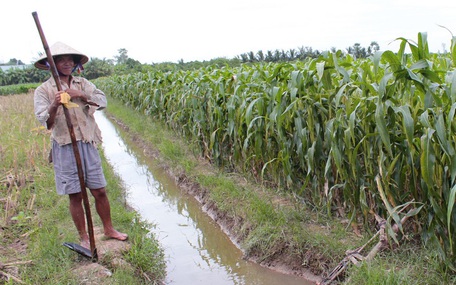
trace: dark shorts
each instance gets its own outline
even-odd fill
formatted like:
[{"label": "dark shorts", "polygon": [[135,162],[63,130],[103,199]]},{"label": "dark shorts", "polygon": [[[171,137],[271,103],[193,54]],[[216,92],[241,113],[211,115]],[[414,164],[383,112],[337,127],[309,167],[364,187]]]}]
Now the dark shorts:
[{"label": "dark shorts", "polygon": [[[52,147],[52,159],[54,164],[56,188],[59,195],[79,193],[81,190],[76,162],[73,149],[72,144],[61,146],[53,140]],[[90,189],[97,189],[105,187],[107,183],[104,176],[101,160],[98,150],[92,143],[85,143],[78,141],[78,147],[81,158],[81,163],[84,174],[85,186]]]}]

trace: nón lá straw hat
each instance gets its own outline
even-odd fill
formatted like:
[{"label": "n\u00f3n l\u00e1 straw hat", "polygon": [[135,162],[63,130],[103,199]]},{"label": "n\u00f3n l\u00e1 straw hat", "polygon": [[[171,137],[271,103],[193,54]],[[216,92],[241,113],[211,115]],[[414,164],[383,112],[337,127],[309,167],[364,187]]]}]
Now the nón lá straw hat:
[{"label": "n\u00f3n l\u00e1 straw hat", "polygon": [[[63,55],[72,55],[74,56],[75,64],[79,64],[81,65],[85,64],[89,60],[87,56],[69,46],[65,44],[60,42],[57,42],[51,46],[50,49],[51,55],[52,55],[54,59],[56,56]],[[47,56],[45,55],[35,62],[34,66],[39,69],[45,70],[49,70],[49,65],[47,61]]]}]

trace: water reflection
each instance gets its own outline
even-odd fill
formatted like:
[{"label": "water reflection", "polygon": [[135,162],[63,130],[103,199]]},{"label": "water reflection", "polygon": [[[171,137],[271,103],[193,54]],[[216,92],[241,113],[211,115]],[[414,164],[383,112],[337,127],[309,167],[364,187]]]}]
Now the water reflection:
[{"label": "water reflection", "polygon": [[142,218],[156,225],[154,231],[165,250],[167,261],[167,284],[212,284],[216,285],[229,284],[241,285],[245,284],[271,285],[276,284],[291,285],[298,284],[303,285],[312,283],[297,277],[278,273],[242,259],[242,253],[223,232],[217,224],[200,208],[200,204],[192,197],[183,193],[161,168],[154,164],[153,160],[144,156],[143,151],[132,144],[127,145],[120,136],[115,128],[102,112],[97,112],[96,118],[102,132],[104,141],[102,146],[109,162],[125,184],[127,191],[127,202],[140,214]]}]

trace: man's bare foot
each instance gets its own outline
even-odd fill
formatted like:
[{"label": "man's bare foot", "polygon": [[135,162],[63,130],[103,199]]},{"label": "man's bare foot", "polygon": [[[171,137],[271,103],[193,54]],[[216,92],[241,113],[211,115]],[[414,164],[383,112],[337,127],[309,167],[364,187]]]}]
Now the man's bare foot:
[{"label": "man's bare foot", "polygon": [[119,232],[116,230],[112,229],[111,231],[105,231],[104,235],[108,238],[116,239],[122,241],[124,241],[128,239],[128,235],[124,233]]},{"label": "man's bare foot", "polygon": [[85,248],[90,249],[90,243],[89,239],[84,239],[82,240],[81,241],[81,246]]}]

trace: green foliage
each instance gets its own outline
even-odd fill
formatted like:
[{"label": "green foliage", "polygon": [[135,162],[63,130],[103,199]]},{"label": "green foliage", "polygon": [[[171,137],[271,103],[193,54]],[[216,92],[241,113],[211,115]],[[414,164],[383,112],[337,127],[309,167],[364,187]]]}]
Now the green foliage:
[{"label": "green foliage", "polygon": [[11,218],[12,221],[16,221],[16,225],[19,227],[23,227],[27,225],[28,221],[32,218],[31,216],[27,215],[22,211],[20,211],[17,215]]},{"label": "green foliage", "polygon": [[11,68],[5,71],[0,70],[0,86],[1,86],[30,83],[36,83],[41,82],[50,77],[49,72],[37,69],[31,66],[23,69],[21,68]]},{"label": "green foliage", "polygon": [[114,73],[118,75],[120,75],[132,73],[137,72],[141,72],[143,67],[141,63],[139,61],[129,58],[128,58],[121,64],[116,64],[114,67]]},{"label": "green foliage", "polygon": [[359,285],[382,284],[388,285],[393,284],[406,284],[427,285],[450,284],[455,284],[455,276],[449,271],[442,270],[438,259],[435,254],[430,251],[423,255],[424,251],[418,249],[415,244],[402,245],[400,252],[399,250],[392,253],[387,253],[383,254],[382,258],[378,258],[368,263],[364,262],[355,266],[353,265],[349,266],[347,274],[348,278],[341,284],[355,284]]},{"label": "green foliage", "polygon": [[39,83],[27,83],[25,84],[21,84],[5,86],[0,86],[0,95],[23,94],[27,93],[34,89],[38,87]]},{"label": "green foliage", "polygon": [[165,278],[166,266],[163,250],[157,240],[149,237],[149,233],[151,229],[152,225],[148,225],[143,221],[137,221],[131,229],[130,236],[132,243],[132,247],[125,255],[126,259],[143,273],[153,277],[153,280],[162,280]]},{"label": "green foliage", "polygon": [[[195,151],[194,146],[168,128],[164,124],[133,110],[117,99],[111,98],[107,111],[124,125],[128,126],[128,136],[139,136],[159,151],[161,157],[170,168],[172,173],[181,173],[185,168],[185,177],[208,190],[204,198],[206,205],[214,205],[219,215],[235,221],[231,232],[240,237],[238,241],[242,244],[242,248],[256,258],[264,260],[277,259],[277,253],[290,258],[299,260],[310,251],[318,255],[319,263],[335,260],[337,264],[347,248],[347,240],[350,244],[349,248],[357,246],[358,239],[349,240],[340,238],[342,232],[346,235],[345,226],[337,221],[331,221],[325,217],[316,217],[313,212],[307,211],[305,206],[291,203],[287,194],[278,193],[273,189],[260,188],[258,183],[247,183],[244,179],[239,183],[241,176],[231,173],[221,173],[194,155]],[[308,229],[316,223],[323,225]],[[320,233],[323,228],[328,230],[324,234]],[[313,256],[307,258],[313,260]]]},{"label": "green foliage", "polygon": [[[351,272],[352,276],[346,284],[368,285],[372,284],[381,285],[390,285],[413,284],[430,284],[428,283],[418,283],[411,279],[406,270],[399,270],[394,267],[394,265],[388,264],[389,265],[380,266],[376,263],[373,267],[370,263],[362,263],[358,269],[357,267],[355,272]],[[387,267],[387,270],[383,269]]]},{"label": "green foliage", "polygon": [[[425,33],[419,33],[417,44],[405,39],[398,39],[401,43],[399,52],[378,52],[365,59],[337,52],[324,52],[317,58],[309,58],[293,63],[261,63],[229,67],[208,66],[196,70],[154,71],[105,78],[97,82],[100,88],[138,111],[167,123],[172,128],[199,147],[202,155],[221,167],[245,173],[258,181],[289,189],[306,198],[313,205],[326,205],[329,214],[338,201],[344,201],[345,210],[353,221],[362,218],[369,223],[371,210],[386,218],[393,214],[391,222],[401,223],[394,209],[404,206],[424,205],[419,214],[425,241],[440,244],[442,257],[451,268],[456,259],[455,236],[448,235],[456,225],[456,215],[453,210],[454,198],[450,193],[456,182],[456,158],[453,120],[456,110],[455,76],[453,71],[452,54],[429,54]],[[387,198],[382,199],[379,191],[380,187]],[[407,46],[412,54],[404,53]]]},{"label": "green foliage", "polygon": [[102,59],[96,58],[91,58],[90,61],[89,61],[85,64],[83,73],[81,75],[88,79],[89,80],[95,79],[99,77],[104,77],[112,75],[114,71],[114,66],[111,60]]},{"label": "green foliage", "polygon": [[[84,66],[84,71],[78,75],[86,78],[90,80],[102,77],[110,76],[114,74],[119,75],[124,75],[137,72],[158,71],[164,72],[178,70],[192,70],[211,65],[220,67],[227,66],[238,66],[241,60],[233,59],[218,58],[203,62],[195,61],[185,63],[181,61],[178,63],[166,62],[162,63],[142,64],[137,60],[128,57],[128,51],[125,49],[119,49],[119,55],[115,56],[116,60],[108,59],[91,58]],[[6,71],[0,70],[0,87],[4,86],[31,83],[40,83],[46,80],[51,76],[49,71],[42,70],[31,66],[24,68],[11,68]],[[19,63],[14,59],[9,60],[15,64]]]},{"label": "green foliage", "polygon": [[[308,58],[318,58],[323,52],[318,50],[314,50],[310,47],[301,46],[297,49],[281,50],[278,49],[273,51],[271,50],[264,52],[260,49],[256,54],[252,51],[238,55],[236,58],[237,59],[244,63],[265,62],[292,62],[298,60],[305,60]],[[366,58],[369,56],[371,56],[381,49],[377,42],[373,41],[368,48],[362,47],[359,43],[355,43],[353,46],[346,49],[346,53],[353,56],[357,58]],[[333,47],[332,52],[336,53],[337,51]]]}]

